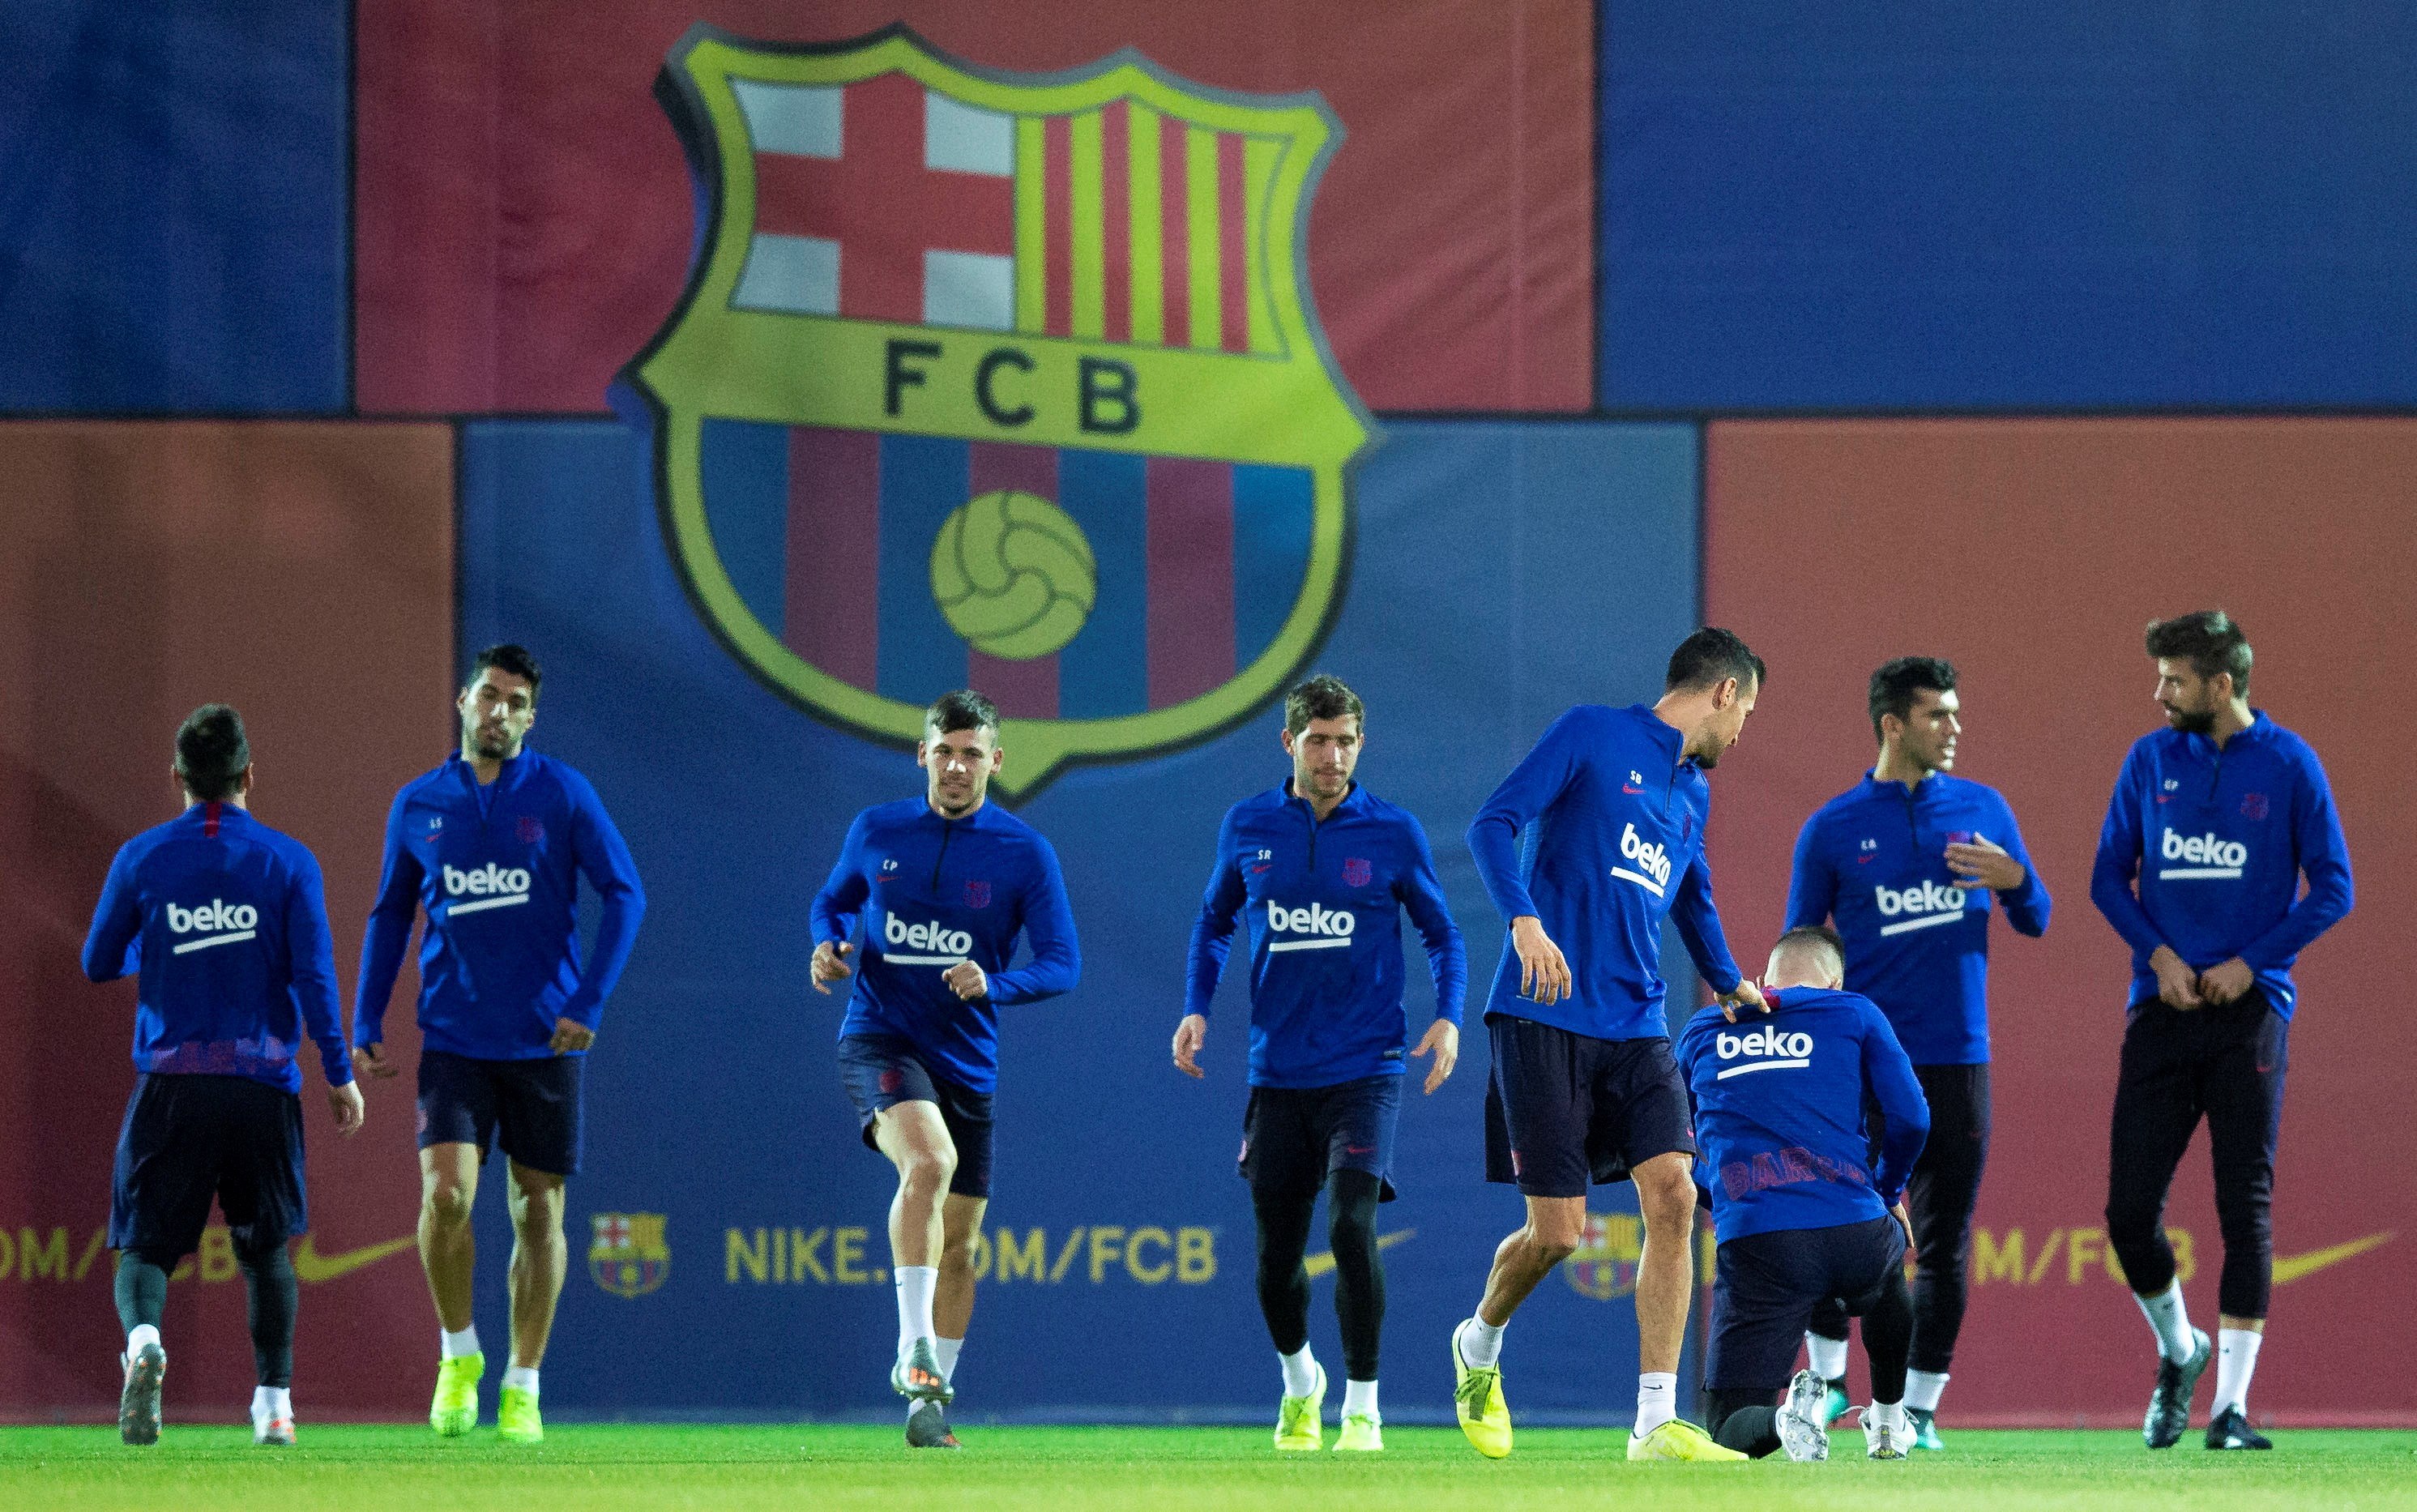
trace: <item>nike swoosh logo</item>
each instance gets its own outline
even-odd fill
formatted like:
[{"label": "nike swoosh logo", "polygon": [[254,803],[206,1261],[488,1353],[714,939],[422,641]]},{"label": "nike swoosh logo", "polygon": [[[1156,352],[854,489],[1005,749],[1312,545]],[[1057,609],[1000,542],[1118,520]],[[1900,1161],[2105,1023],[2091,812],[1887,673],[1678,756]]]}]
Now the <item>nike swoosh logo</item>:
[{"label": "nike swoosh logo", "polygon": [[[1330,1251],[1307,1256],[1304,1260],[1304,1269],[1308,1277],[1315,1279],[1335,1272],[1336,1262],[1333,1254]],[[1413,1229],[1380,1234],[1376,1241],[1377,1248],[1380,1252],[1413,1238],[1417,1231]]]},{"label": "nike swoosh logo", "polygon": [[410,1235],[325,1257],[316,1251],[312,1235],[306,1233],[291,1257],[296,1278],[305,1283],[320,1283],[336,1279],[414,1245],[416,1238]]},{"label": "nike swoosh logo", "polygon": [[2288,1284],[2380,1246],[2394,1237],[2394,1231],[2384,1231],[2301,1255],[2274,1258],[2272,1268],[2273,1282],[2276,1285]]}]

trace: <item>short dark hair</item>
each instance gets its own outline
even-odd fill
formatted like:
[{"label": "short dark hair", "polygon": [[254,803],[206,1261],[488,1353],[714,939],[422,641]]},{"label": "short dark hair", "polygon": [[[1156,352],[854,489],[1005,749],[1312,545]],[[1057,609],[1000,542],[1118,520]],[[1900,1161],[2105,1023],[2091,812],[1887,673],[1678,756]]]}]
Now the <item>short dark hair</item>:
[{"label": "short dark hair", "polygon": [[202,802],[226,799],[251,760],[248,741],[239,713],[233,707],[214,702],[200,707],[186,718],[176,733],[175,771],[187,791]]},{"label": "short dark hair", "polygon": [[1836,958],[1842,970],[1845,963],[1845,946],[1843,939],[1837,930],[1826,924],[1799,925],[1786,931],[1773,945],[1774,955],[1794,946],[1817,946],[1826,950]]},{"label": "short dark hair", "polygon": [[999,725],[999,715],[995,703],[976,691],[965,689],[945,694],[928,707],[924,722],[926,729],[944,735],[965,730],[990,730],[996,739]]},{"label": "short dark hair", "polygon": [[1869,685],[1869,710],[1876,740],[1882,739],[1881,719],[1888,714],[1903,719],[1909,715],[1918,692],[1950,693],[1957,689],[1956,671],[1951,663],[1939,658],[1909,656],[1895,658],[1884,664],[1872,674]]},{"label": "short dark hair", "polygon": [[1665,680],[1665,691],[1692,691],[1708,688],[1733,677],[1742,684],[1750,680],[1758,689],[1767,678],[1765,664],[1736,634],[1724,629],[1706,627],[1690,634],[1670,656]]},{"label": "short dark hair", "polygon": [[2231,675],[2235,696],[2247,696],[2253,660],[2253,651],[2242,629],[2221,609],[2196,612],[2148,623],[2145,637],[2147,652],[2153,658],[2187,660],[2200,678],[2211,679],[2220,673]]},{"label": "short dark hair", "polygon": [[522,679],[529,684],[532,702],[536,699],[541,681],[541,670],[532,653],[524,647],[512,643],[502,643],[486,647],[475,657],[466,685],[475,685],[483,672],[493,668]]},{"label": "short dark hair", "polygon": [[1361,699],[1339,678],[1319,672],[1294,687],[1285,696],[1285,725],[1287,732],[1297,737],[1314,721],[1325,719],[1353,718],[1364,732],[1364,706]]}]

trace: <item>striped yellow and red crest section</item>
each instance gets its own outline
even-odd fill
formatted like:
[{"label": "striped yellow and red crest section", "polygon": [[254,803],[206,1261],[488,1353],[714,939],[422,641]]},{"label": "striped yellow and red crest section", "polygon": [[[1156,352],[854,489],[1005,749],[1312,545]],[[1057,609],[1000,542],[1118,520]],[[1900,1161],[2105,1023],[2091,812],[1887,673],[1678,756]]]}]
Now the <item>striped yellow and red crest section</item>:
[{"label": "striped yellow and red crest section", "polygon": [[1019,332],[1235,353],[1277,354],[1282,346],[1268,297],[1264,213],[1285,142],[1198,127],[1127,98],[1078,115],[1019,117],[1015,144],[1015,322]]}]

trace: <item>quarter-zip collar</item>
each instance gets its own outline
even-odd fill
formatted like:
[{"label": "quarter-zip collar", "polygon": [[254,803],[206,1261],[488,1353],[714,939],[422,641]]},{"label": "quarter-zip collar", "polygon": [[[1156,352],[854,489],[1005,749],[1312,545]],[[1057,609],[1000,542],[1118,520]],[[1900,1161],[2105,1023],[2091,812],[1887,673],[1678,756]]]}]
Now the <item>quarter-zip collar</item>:
[{"label": "quarter-zip collar", "polygon": [[1668,813],[1680,774],[1691,769],[1700,772],[1701,769],[1693,759],[1684,756],[1684,734],[1662,718],[1651,704],[1639,703],[1629,706],[1625,711],[1634,716],[1664,756],[1664,769],[1660,774],[1664,784],[1661,807],[1665,814]]},{"label": "quarter-zip collar", "polygon": [[490,816],[495,799],[506,792],[515,790],[536,765],[524,745],[520,755],[504,758],[500,761],[496,779],[491,784],[479,784],[474,764],[462,756],[458,749],[448,757],[448,764],[457,769],[459,780],[476,802],[482,823]]}]

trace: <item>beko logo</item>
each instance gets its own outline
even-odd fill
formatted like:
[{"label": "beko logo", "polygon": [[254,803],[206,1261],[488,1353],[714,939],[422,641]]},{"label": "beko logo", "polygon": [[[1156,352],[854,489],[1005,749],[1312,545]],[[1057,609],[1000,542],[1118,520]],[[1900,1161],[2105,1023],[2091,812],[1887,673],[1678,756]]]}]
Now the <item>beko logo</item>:
[{"label": "beko logo", "polygon": [[2242,877],[2249,852],[2243,843],[2225,840],[2212,832],[2185,837],[2167,828],[2163,831],[2161,855],[2168,863],[2180,862],[2187,864],[2165,867],[2157,874],[2161,879],[2236,879]]},{"label": "beko logo", "polygon": [[1880,927],[1879,934],[1886,937],[1953,923],[1961,917],[1969,897],[1965,889],[1926,880],[1900,890],[1880,886],[1875,888],[1876,903],[1883,917],[1913,916]]},{"label": "beko logo", "polygon": [[[894,914],[886,914],[884,957],[892,964],[952,966],[968,957],[972,942],[969,932],[950,929],[936,923],[908,924]],[[929,953],[920,955],[898,954],[899,949]]]},{"label": "beko logo", "polygon": [[1356,917],[1350,910],[1330,910],[1315,903],[1306,908],[1288,908],[1271,899],[1268,905],[1269,929],[1275,934],[1290,933],[1311,938],[1271,940],[1267,949],[1276,952],[1348,947],[1356,925]]},{"label": "beko logo", "polygon": [[449,916],[524,904],[530,900],[531,874],[524,868],[506,868],[491,863],[465,872],[444,864],[441,875],[448,896],[460,900],[466,895],[471,901],[454,901],[447,911]]},{"label": "beko logo", "polygon": [[1635,869],[1614,865],[1610,875],[1638,883],[1658,897],[1663,896],[1669,878],[1671,864],[1664,845],[1640,839],[1632,823],[1624,825],[1620,844],[1620,856],[1634,863]]},{"label": "beko logo", "polygon": [[175,944],[172,954],[178,955],[254,939],[258,921],[257,909],[249,905],[229,905],[215,897],[210,903],[190,909],[170,903],[166,909],[169,929],[177,936],[207,931],[205,937]]},{"label": "beko logo", "polygon": [[1786,1032],[1768,1027],[1739,1034],[1724,1032],[1716,1036],[1715,1050],[1720,1060],[1732,1061],[1744,1057],[1755,1058],[1717,1072],[1715,1080],[1765,1070],[1807,1067],[1815,1044],[1811,1034],[1802,1031]]}]

